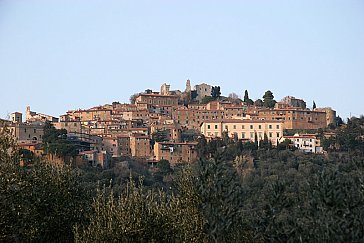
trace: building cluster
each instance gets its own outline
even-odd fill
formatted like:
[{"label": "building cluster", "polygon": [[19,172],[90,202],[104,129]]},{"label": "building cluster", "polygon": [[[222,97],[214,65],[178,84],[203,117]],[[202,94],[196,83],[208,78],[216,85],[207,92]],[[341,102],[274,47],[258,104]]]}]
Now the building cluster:
[{"label": "building cluster", "polygon": [[91,145],[85,150],[79,152],[79,156],[90,165],[107,167],[109,158],[128,156],[139,158],[152,163],[167,159],[172,165],[184,162],[192,162],[197,159],[196,140],[185,139],[186,134],[202,135],[207,139],[219,139],[225,134],[230,137],[244,141],[258,142],[266,138],[274,145],[286,139],[290,139],[296,147],[307,152],[322,152],[319,141],[315,135],[297,135],[290,137],[284,137],[283,130],[300,130],[325,128],[330,124],[335,122],[336,112],[330,108],[322,108],[308,109],[304,101],[291,96],[286,97],[272,108],[265,108],[246,104],[241,101],[232,102],[228,99],[217,99],[206,104],[202,103],[204,98],[211,95],[213,86],[204,83],[196,85],[192,90],[190,80],[187,80],[185,91],[170,90],[170,85],[164,83],[158,92],[148,90],[137,95],[134,102],[130,104],[123,104],[116,102],[86,109],[69,110],[59,118],[31,111],[29,106],[26,110],[26,122],[22,122],[22,113],[18,112],[11,113],[11,120],[8,125],[20,145],[29,149],[32,144],[35,152],[42,142],[44,122],[49,121],[58,129],[66,129],[69,138],[87,142]]}]

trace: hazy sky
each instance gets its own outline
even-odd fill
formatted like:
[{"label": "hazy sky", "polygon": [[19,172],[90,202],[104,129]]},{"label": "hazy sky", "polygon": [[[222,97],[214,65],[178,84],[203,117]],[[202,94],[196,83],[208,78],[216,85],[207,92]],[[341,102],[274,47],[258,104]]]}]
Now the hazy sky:
[{"label": "hazy sky", "polygon": [[270,88],[278,101],[287,95],[303,98],[311,108],[313,99],[318,107],[331,106],[341,117],[364,114],[362,93],[364,86],[364,0],[333,0],[275,1],[271,0],[229,1],[197,0],[192,1],[154,0],[147,1],[42,0],[0,0],[0,117],[4,118],[10,113],[16,111],[24,112],[27,104],[35,111],[58,116],[70,109],[87,108],[115,101],[128,102],[131,94],[149,89],[159,90],[162,83],[169,83],[172,89],[184,90],[186,80],[190,78],[192,86],[203,82],[220,86],[223,96],[233,92],[242,95],[247,88],[252,99],[260,98]]}]

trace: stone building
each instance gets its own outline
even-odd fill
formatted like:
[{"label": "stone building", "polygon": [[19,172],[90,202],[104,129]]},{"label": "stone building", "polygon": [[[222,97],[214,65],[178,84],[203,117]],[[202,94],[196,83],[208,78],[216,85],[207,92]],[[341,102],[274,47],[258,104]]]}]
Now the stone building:
[{"label": "stone building", "polygon": [[204,83],[197,85],[195,85],[194,90],[196,90],[197,94],[196,100],[197,99],[198,101],[202,101],[203,98],[207,96],[211,96],[212,86]]},{"label": "stone building", "polygon": [[263,109],[257,110],[258,114],[257,118],[263,120],[274,120],[283,122],[284,126],[284,129],[312,129],[327,128],[326,113],[322,111],[314,111],[306,109],[290,108],[281,109],[277,108],[273,109],[267,109]]},{"label": "stone building", "polygon": [[316,108],[315,111],[321,112],[325,112],[326,114],[326,125],[329,126],[331,124],[336,125],[336,111],[334,110],[330,107],[326,107],[324,108]]},{"label": "stone building", "polygon": [[297,108],[306,109],[306,103],[303,99],[299,99],[292,96],[288,96],[284,97],[281,101],[281,102],[286,104],[290,107],[295,107]]},{"label": "stone building", "polygon": [[196,147],[198,143],[196,142],[187,143],[165,142],[156,142],[154,145],[154,152],[155,160],[159,161],[162,160],[167,160],[169,161],[171,165],[173,165],[184,162],[193,162],[198,159],[197,158],[197,154]]},{"label": "stone building", "polygon": [[10,128],[11,133],[15,138],[18,144],[25,143],[23,144],[36,143],[41,143],[44,133],[44,123],[38,122],[34,122],[32,123],[12,123],[8,124],[9,130]]},{"label": "stone building", "polygon": [[149,158],[151,155],[150,140],[149,136],[147,136],[143,134],[132,134],[130,137],[130,148],[131,156],[136,157]]}]

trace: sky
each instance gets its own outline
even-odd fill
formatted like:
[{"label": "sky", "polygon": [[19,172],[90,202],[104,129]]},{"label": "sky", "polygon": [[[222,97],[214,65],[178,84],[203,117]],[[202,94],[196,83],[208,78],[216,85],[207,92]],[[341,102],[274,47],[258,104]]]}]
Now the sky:
[{"label": "sky", "polygon": [[362,98],[364,83],[364,0],[297,0],[293,1],[255,0],[227,1],[205,0],[149,0],[109,1],[93,0],[0,0],[0,117],[5,118],[12,112],[19,111],[24,113],[27,105],[37,112],[58,116],[71,109],[88,108],[117,101],[127,103],[131,94],[150,89],[158,91],[163,83],[171,84],[171,90],[185,90],[186,79],[190,79],[192,86],[202,83],[220,86],[222,95],[228,95],[233,92],[243,97],[245,88],[253,100],[261,98],[266,90],[271,90],[277,101],[288,95],[304,99],[310,108],[314,100],[318,107],[333,107],[342,118],[364,114]]}]

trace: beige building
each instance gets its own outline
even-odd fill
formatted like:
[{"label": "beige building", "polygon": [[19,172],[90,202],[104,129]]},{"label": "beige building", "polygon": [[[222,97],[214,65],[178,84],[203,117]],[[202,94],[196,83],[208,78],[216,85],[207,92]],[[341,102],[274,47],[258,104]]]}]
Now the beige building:
[{"label": "beige building", "polygon": [[39,122],[35,122],[33,123],[14,123],[8,124],[8,126],[13,136],[15,137],[18,144],[41,143],[44,133],[44,124]]},{"label": "beige building", "polygon": [[149,109],[150,108],[154,106],[178,106],[178,96],[176,95],[164,95],[152,93],[148,93],[150,94],[140,94],[136,99],[136,103],[146,103]]},{"label": "beige building", "polygon": [[51,115],[44,114],[35,112],[30,110],[30,106],[27,106],[26,109],[26,122],[35,122],[33,121],[44,122],[48,121],[51,122],[58,122],[59,120],[59,118],[51,116]]},{"label": "beige building", "polygon": [[110,109],[106,109],[102,107],[96,107],[91,109],[83,110],[77,110],[67,111],[66,115],[61,116],[61,120],[71,120],[71,121],[75,120],[84,121],[103,120],[111,120],[112,116],[112,110]]},{"label": "beige building", "polygon": [[214,120],[206,121],[201,124],[201,133],[207,138],[213,138],[222,137],[223,132],[227,132],[228,136],[231,138],[237,137],[238,139],[249,140],[255,142],[256,136],[260,140],[264,140],[264,134],[266,134],[268,138],[272,143],[273,145],[277,145],[278,140],[283,136],[283,123],[278,121],[271,121],[249,120],[243,120],[234,119],[230,120]]},{"label": "beige building", "polygon": [[18,112],[13,112],[12,114],[11,112],[10,118],[11,122],[16,123],[22,123],[22,113]]},{"label": "beige building", "polygon": [[173,165],[184,162],[194,162],[197,158],[197,154],[196,147],[198,143],[196,142],[190,143],[186,143],[164,142],[156,142],[154,145],[154,152],[155,160],[159,161],[162,160],[167,160]]}]

